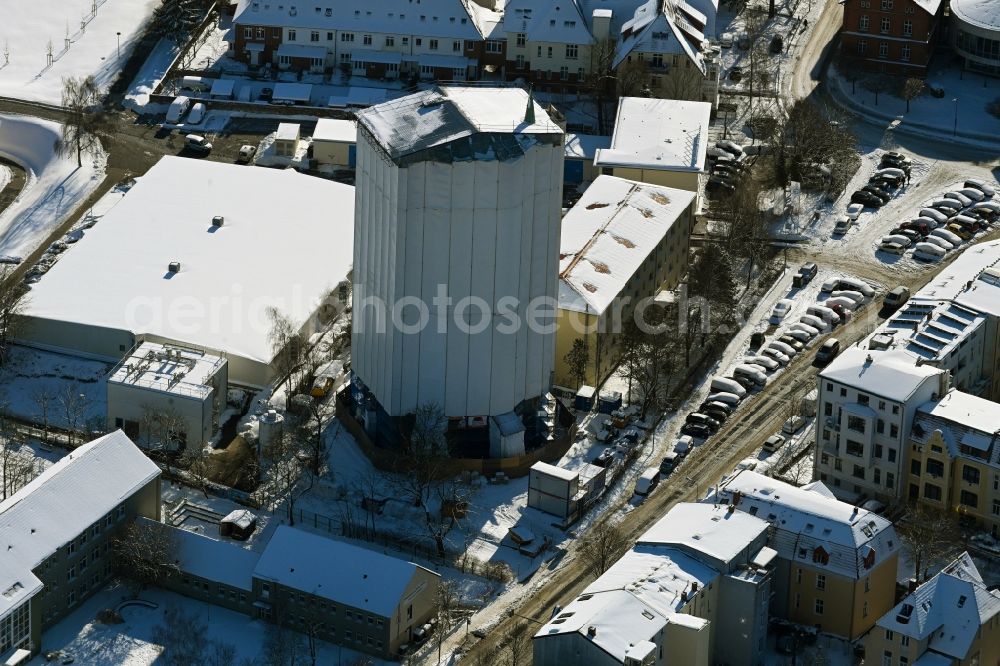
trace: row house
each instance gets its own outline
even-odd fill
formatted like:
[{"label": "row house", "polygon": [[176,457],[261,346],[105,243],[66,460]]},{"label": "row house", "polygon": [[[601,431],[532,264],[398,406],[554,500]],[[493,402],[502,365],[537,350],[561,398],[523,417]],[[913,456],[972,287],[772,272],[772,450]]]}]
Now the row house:
[{"label": "row house", "polygon": [[884,73],[924,77],[935,46],[942,4],[941,0],[841,0],[844,7],[843,22],[841,32],[841,48],[844,59],[857,61],[867,69]]},{"label": "row house", "polygon": [[418,4],[393,0],[372,3],[355,0],[344,3],[285,4],[281,1],[241,0],[236,10],[230,37],[236,58],[253,67],[270,64],[285,69],[329,72],[338,67],[353,74],[373,78],[396,78],[415,75],[425,79],[462,80],[479,77],[481,64],[489,64],[491,58],[478,59],[497,47],[484,40],[484,28],[492,29],[492,12],[458,0],[431,0]]}]

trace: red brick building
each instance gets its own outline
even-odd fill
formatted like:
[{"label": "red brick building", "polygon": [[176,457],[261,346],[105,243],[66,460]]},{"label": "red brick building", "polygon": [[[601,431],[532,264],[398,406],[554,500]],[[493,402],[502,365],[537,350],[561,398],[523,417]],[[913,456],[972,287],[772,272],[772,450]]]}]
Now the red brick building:
[{"label": "red brick building", "polygon": [[942,4],[941,0],[842,0],[844,7],[844,17],[841,32],[841,53],[848,59],[857,59],[866,69],[891,74],[925,77],[938,31]]}]

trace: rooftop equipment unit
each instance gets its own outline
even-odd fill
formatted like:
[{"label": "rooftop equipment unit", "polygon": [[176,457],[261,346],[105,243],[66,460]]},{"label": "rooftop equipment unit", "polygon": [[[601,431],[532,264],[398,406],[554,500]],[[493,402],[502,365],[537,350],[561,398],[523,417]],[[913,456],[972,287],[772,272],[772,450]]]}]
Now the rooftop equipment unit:
[{"label": "rooftop equipment unit", "polygon": [[224,216],[213,216],[212,223],[213,227],[222,227],[224,223]]},{"label": "rooftop equipment unit", "polygon": [[168,264],[168,269],[170,273],[179,273],[181,269],[181,264],[177,261],[173,261]]}]

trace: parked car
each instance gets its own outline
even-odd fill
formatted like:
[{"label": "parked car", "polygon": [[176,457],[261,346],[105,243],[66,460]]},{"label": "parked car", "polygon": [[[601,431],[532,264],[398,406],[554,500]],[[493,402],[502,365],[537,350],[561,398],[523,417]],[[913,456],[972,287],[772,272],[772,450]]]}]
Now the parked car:
[{"label": "parked car", "polygon": [[785,437],[779,434],[775,434],[767,438],[762,448],[765,452],[773,453],[782,447],[786,440]]},{"label": "parked car", "polygon": [[794,415],[785,420],[782,426],[782,432],[788,435],[793,435],[803,428],[805,424],[805,420],[802,416]]},{"label": "parked car", "polygon": [[927,217],[932,219],[939,224],[946,222],[948,215],[936,209],[928,207],[925,207],[920,210],[918,214],[921,217]]},{"label": "parked car", "polygon": [[206,112],[206,108],[204,104],[199,102],[192,105],[191,109],[188,115],[187,122],[190,124],[200,124],[204,119]]},{"label": "parked car", "polygon": [[257,149],[256,145],[246,144],[241,146],[238,157],[238,161],[244,163],[249,163],[253,158]]},{"label": "parked car", "polygon": [[824,367],[830,363],[840,352],[840,342],[835,338],[828,338],[823,344],[817,352],[814,359],[814,366]]},{"label": "parked car", "polygon": [[944,228],[948,231],[952,232],[964,241],[970,240],[974,234],[960,224],[954,223],[950,223]]},{"label": "parked car", "polygon": [[642,496],[646,496],[653,492],[658,485],[660,477],[660,466],[647,468],[639,477],[636,482],[634,491],[636,495]]},{"label": "parked car", "polygon": [[975,179],[969,179],[964,182],[964,186],[967,188],[974,188],[980,190],[987,198],[991,198],[995,196],[995,188],[981,180]]},{"label": "parked car", "polygon": [[719,429],[720,424],[718,421],[702,413],[695,412],[687,415],[686,419],[686,423],[700,425],[702,425],[710,429],[710,431],[714,432]]},{"label": "parked car", "polygon": [[706,192],[713,195],[730,195],[735,192],[735,186],[729,181],[718,176],[711,176],[706,184]]},{"label": "parked car", "polygon": [[212,149],[212,145],[204,136],[195,134],[189,134],[185,136],[185,149],[198,153],[207,155]]},{"label": "parked car", "polygon": [[760,354],[764,356],[772,359],[780,365],[783,366],[787,365],[790,361],[789,356],[774,348],[765,348],[760,350]]},{"label": "parked car", "polygon": [[688,436],[706,439],[714,432],[711,429],[704,425],[693,423],[686,423],[681,429],[681,433]]},{"label": "parked car", "polygon": [[769,320],[773,324],[779,324],[785,317],[794,305],[794,301],[790,299],[781,299],[773,306]]},{"label": "parked car", "polygon": [[894,310],[898,309],[909,300],[910,294],[909,288],[905,286],[898,286],[886,294],[883,300],[883,307]]},{"label": "parked car", "polygon": [[951,199],[956,201],[960,204],[962,208],[969,207],[974,203],[972,199],[957,191],[952,191],[944,194],[943,197],[947,199]]},{"label": "parked car", "polygon": [[898,255],[903,255],[907,248],[897,242],[890,241],[883,239],[883,240],[879,247],[880,250],[889,254]]},{"label": "parked car", "polygon": [[883,205],[882,199],[875,195],[864,190],[858,190],[851,195],[851,202],[861,204],[867,207],[878,208]]},{"label": "parked car", "polygon": [[915,230],[911,229],[896,228],[891,231],[890,236],[901,236],[907,238],[910,242],[911,245],[921,240],[924,236]]},{"label": "parked car", "polygon": [[816,263],[812,262],[806,262],[800,268],[797,274],[802,275],[803,285],[807,284],[818,274],[818,268]]},{"label": "parked car", "polygon": [[899,165],[912,165],[912,160],[904,154],[896,151],[888,151],[882,155],[881,162],[884,165],[890,165],[897,168],[903,168]]},{"label": "parked car", "polygon": [[903,223],[900,227],[902,229],[912,229],[922,236],[926,236],[932,229],[929,224],[923,222],[919,222],[915,220],[911,220]]},{"label": "parked car", "polygon": [[955,214],[963,207],[961,203],[955,199],[950,197],[943,197],[934,200],[930,203],[929,207],[940,211],[946,215],[950,216]]},{"label": "parked car", "polygon": [[787,345],[793,348],[796,352],[800,352],[804,348],[804,344],[799,340],[794,337],[787,334],[782,334],[776,341]]},{"label": "parked car", "polygon": [[707,400],[700,405],[699,410],[700,413],[706,413],[706,410],[715,410],[721,412],[727,417],[731,414],[734,408],[726,403]]},{"label": "parked car", "polygon": [[735,410],[741,402],[741,398],[737,395],[733,393],[722,391],[710,393],[706,400],[708,402],[719,402],[727,405],[731,408]]},{"label": "parked car", "polygon": [[932,243],[921,242],[916,244],[913,255],[915,259],[928,262],[936,262],[941,260],[945,254],[945,250]]},{"label": "parked car", "polygon": [[931,243],[946,251],[954,249],[957,245],[939,236],[929,235],[924,240],[924,242]]},{"label": "parked car", "polygon": [[716,143],[716,147],[720,148],[728,152],[735,158],[740,158],[744,153],[742,146],[735,142],[730,140],[723,140]]},{"label": "parked car", "polygon": [[855,202],[847,206],[846,213],[847,217],[852,220],[856,220],[860,215],[864,208],[864,204]]},{"label": "parked car", "polygon": [[778,369],[780,365],[775,359],[762,355],[757,355],[755,356],[748,356],[744,359],[746,363],[761,367],[768,371],[773,371]]},{"label": "parked car", "polygon": [[877,187],[870,185],[866,185],[860,189],[862,191],[869,192],[877,197],[881,200],[883,205],[891,200],[891,196],[883,190]]},{"label": "parked car", "polygon": [[966,187],[958,190],[958,193],[977,203],[982,201],[987,197],[982,191],[977,188],[971,187]]},{"label": "parked car", "polygon": [[900,245],[904,248],[908,247],[912,244],[912,240],[908,236],[901,234],[890,234],[890,235],[883,237],[881,241],[883,245],[887,243],[896,243]]},{"label": "parked car", "polygon": [[681,458],[674,452],[669,452],[662,458],[659,468],[659,472],[664,475],[668,475],[672,473],[677,466],[681,462]]},{"label": "parked car", "polygon": [[836,223],[832,232],[832,235],[845,235],[849,230],[853,221],[848,217],[843,217],[838,219]]},{"label": "parked car", "polygon": [[810,338],[814,338],[818,336],[820,332],[820,330],[810,325],[800,322],[796,322],[789,327],[789,331],[801,331],[807,334]]}]

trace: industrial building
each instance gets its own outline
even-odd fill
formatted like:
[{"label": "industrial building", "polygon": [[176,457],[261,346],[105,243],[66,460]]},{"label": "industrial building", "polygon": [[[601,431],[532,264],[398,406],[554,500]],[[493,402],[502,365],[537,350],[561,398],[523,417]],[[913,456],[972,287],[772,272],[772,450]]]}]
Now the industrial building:
[{"label": "industrial building", "polygon": [[603,175],[598,177],[563,219],[560,246],[558,314],[555,384],[577,389],[579,381],[566,359],[576,340],[585,341],[588,360],[583,384],[597,386],[614,370],[619,357],[618,339],[621,333],[620,327],[643,299],[655,297],[660,290],[673,290],[687,272],[690,235],[694,225],[694,192]]},{"label": "industrial building", "polygon": [[210,440],[220,425],[219,418],[226,407],[228,384],[228,365],[225,358],[194,349],[143,341],[114,367],[107,378],[107,420],[109,430],[121,429],[143,448],[182,450],[188,446],[200,447]]},{"label": "industrial building", "polygon": [[607,469],[583,462],[575,469],[565,468],[543,462],[536,462],[529,471],[528,506],[562,519],[567,525],[579,518],[581,513],[604,492]]},{"label": "industrial building", "polygon": [[777,553],[766,545],[769,527],[766,521],[724,506],[682,503],[675,506],[636,542],[635,546],[571,602],[560,609],[533,637],[533,663],[539,666],[563,666],[567,664],[655,664],[659,666],[704,666],[721,663],[733,666],[756,666],[764,664],[772,563]]},{"label": "industrial building", "polygon": [[[427,405],[437,405],[449,419],[453,431],[467,430],[462,439],[490,446],[490,457],[516,456],[547,435],[536,427],[536,416],[551,382],[555,355],[553,326],[529,322],[540,299],[556,300],[564,146],[564,130],[526,91],[516,88],[464,87],[454,86],[424,91],[358,112],[352,348],[352,398],[370,436],[378,443],[398,439],[397,419]],[[507,434],[503,442],[489,441],[489,420],[515,412],[525,431],[523,446]]]},{"label": "industrial building", "polygon": [[226,359],[229,383],[260,388],[272,378],[271,308],[308,335],[317,327],[316,310],[349,274],[352,257],[354,187],[297,173],[167,156],[161,159],[76,243],[71,246],[32,289],[20,341],[34,346],[116,362],[144,341],[203,351]]},{"label": "industrial building", "polygon": [[320,118],[317,122],[312,137],[312,157],[319,166],[335,165],[354,168],[356,160],[356,143],[357,131],[356,124],[351,120]]}]

